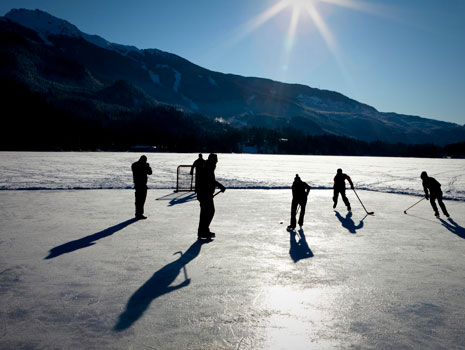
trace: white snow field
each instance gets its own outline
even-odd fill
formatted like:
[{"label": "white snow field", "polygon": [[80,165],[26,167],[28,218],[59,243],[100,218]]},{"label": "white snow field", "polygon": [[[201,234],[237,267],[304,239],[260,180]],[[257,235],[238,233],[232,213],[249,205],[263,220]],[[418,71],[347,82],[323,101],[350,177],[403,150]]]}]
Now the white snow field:
[{"label": "white snow field", "polygon": [[[149,178],[150,189],[145,207],[148,220],[134,221],[134,191],[130,189],[130,164],[140,156],[133,153],[0,153],[0,262],[0,349],[464,349],[465,319],[465,239],[464,160],[230,155],[219,154],[217,176],[229,189],[215,198],[216,213],[210,228],[218,235],[211,243],[196,240],[199,206],[193,193],[173,193],[176,165],[191,164],[196,154],[147,154],[155,174]],[[290,214],[291,191],[289,187],[296,172],[314,187],[310,193],[303,230],[296,233],[286,232]],[[404,214],[405,209],[419,200],[422,189],[419,174],[424,169],[443,184],[443,190],[451,200],[444,201],[452,217],[436,219],[428,202],[423,201]],[[349,214],[341,203],[333,211],[330,184],[338,166],[352,177],[356,188],[370,188],[376,191],[356,190],[367,209],[376,213],[368,217],[352,190],[347,191],[353,210]],[[68,190],[81,187],[93,190]]]}]

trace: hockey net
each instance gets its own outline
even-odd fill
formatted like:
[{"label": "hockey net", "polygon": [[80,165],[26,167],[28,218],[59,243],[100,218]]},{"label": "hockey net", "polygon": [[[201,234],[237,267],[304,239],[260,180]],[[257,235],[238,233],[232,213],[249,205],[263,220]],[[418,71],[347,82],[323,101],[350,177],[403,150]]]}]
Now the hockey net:
[{"label": "hockey net", "polygon": [[190,191],[194,191],[195,189],[195,168],[194,168],[192,176],[190,173],[192,168],[191,165],[179,165],[177,168],[177,173],[176,188],[175,192]]}]

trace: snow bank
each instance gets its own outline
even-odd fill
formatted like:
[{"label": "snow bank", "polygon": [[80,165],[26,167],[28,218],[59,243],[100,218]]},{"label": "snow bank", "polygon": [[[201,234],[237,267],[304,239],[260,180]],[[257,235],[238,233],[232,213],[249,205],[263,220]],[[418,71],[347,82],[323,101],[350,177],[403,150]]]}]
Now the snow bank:
[{"label": "snow bank", "polygon": [[[363,157],[311,156],[232,154],[220,154],[216,174],[219,181],[229,188],[244,189],[275,189],[290,188],[296,172],[315,189],[330,189],[337,168],[342,168],[352,179],[357,189],[361,189],[380,192],[419,195],[424,194],[419,176],[423,169],[440,182],[446,199],[465,201],[465,160],[457,159],[434,159]],[[30,189],[128,189],[133,187],[130,165],[141,156],[137,153],[116,153],[108,152],[80,153],[0,152],[0,189],[5,190]],[[174,189],[176,185],[176,169],[178,165],[190,165],[197,158],[197,154],[179,154],[152,153],[146,154],[154,172],[149,181],[149,189]]]}]

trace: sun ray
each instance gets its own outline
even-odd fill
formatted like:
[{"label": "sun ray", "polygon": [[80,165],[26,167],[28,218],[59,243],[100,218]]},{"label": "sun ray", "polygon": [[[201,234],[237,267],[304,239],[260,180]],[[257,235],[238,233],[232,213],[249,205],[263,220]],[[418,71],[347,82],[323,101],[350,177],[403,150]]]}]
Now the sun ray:
[{"label": "sun ray", "polygon": [[309,2],[305,7],[307,12],[320,33],[335,60],[346,83],[350,85],[350,78],[341,55],[337,42],[325,22],[316,8],[313,4]]},{"label": "sun ray", "polygon": [[287,51],[291,51],[295,41],[296,30],[298,25],[301,9],[297,7],[293,7],[292,15],[286,40],[285,45],[286,52]]},{"label": "sun ray", "polygon": [[289,6],[287,0],[282,0],[258,15],[251,20],[247,22],[247,23],[235,37],[232,41],[233,45],[242,40],[268,21],[275,16],[285,9]]},{"label": "sun ray", "polygon": [[369,2],[354,0],[318,0],[319,2],[346,8],[382,17],[391,19],[400,20],[399,15],[395,15],[392,8],[385,5],[369,3]]},{"label": "sun ray", "polygon": [[388,7],[360,0],[277,0],[274,4],[257,15],[238,28],[229,40],[224,41],[216,48],[214,53],[209,55],[211,57],[218,57],[243,40],[266,23],[287,9],[292,9],[289,25],[284,41],[281,59],[283,72],[286,72],[294,48],[296,43],[297,31],[303,14],[308,14],[311,21],[323,39],[329,51],[336,62],[342,76],[348,85],[351,85],[348,72],[345,67],[345,63],[336,39],[317,8],[317,4],[326,4],[372,14],[382,17],[392,17],[394,14]]}]

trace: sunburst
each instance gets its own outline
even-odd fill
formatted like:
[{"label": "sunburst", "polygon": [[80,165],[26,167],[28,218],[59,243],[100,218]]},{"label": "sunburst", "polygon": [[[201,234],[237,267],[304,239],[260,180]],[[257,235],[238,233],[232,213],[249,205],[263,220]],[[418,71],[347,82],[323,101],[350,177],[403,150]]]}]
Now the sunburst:
[{"label": "sunburst", "polygon": [[317,3],[322,3],[377,15],[386,15],[386,10],[368,3],[357,0],[280,0],[250,20],[243,26],[242,26],[234,39],[229,44],[234,45],[257,30],[260,27],[285,10],[292,9],[288,30],[284,42],[284,50],[283,67],[287,67],[292,50],[295,44],[297,29],[299,25],[299,21],[308,20],[314,25],[322,37],[344,76],[346,76],[344,65],[336,39],[317,8]]}]

